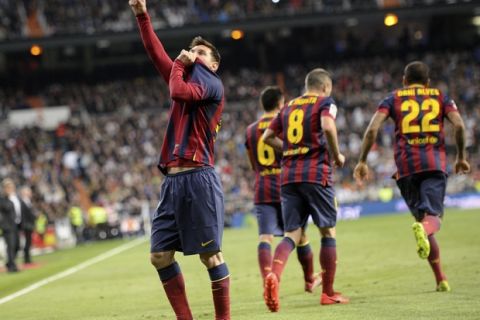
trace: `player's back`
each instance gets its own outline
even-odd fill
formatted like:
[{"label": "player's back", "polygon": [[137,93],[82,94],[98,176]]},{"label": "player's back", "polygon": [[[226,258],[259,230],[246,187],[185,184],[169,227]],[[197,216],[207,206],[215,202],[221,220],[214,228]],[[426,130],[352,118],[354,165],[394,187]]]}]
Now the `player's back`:
[{"label": "player's back", "polygon": [[331,97],[322,97],[314,95],[304,95],[290,101],[282,110],[278,117],[273,122],[271,128],[277,135],[282,133],[283,137],[282,180],[282,184],[305,182],[327,185],[332,185],[332,168],[328,148],[327,141],[321,126],[321,116],[328,116],[335,119],[337,110],[335,103]]},{"label": "player's back", "polygon": [[275,113],[266,113],[257,121],[247,127],[246,138],[246,144],[255,174],[255,197],[254,202],[255,204],[264,203],[271,203],[280,202],[280,174],[281,170],[280,165],[281,153],[277,152],[270,146],[264,143],[261,139],[262,134],[269,126],[272,120],[275,116]]},{"label": "player's back", "polygon": [[456,104],[436,88],[430,88],[419,85],[412,85],[392,92],[380,105],[378,110],[392,117],[395,123],[395,136],[394,155],[397,166],[399,178],[420,172],[431,171],[441,171],[446,172],[446,161],[444,127],[445,116],[452,111],[457,111]]}]

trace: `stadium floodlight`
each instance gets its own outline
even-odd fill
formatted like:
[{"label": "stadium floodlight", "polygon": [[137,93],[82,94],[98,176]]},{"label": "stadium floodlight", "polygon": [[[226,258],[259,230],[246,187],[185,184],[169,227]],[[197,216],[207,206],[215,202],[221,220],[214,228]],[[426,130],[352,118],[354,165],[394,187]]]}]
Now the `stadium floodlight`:
[{"label": "stadium floodlight", "polygon": [[398,17],[397,15],[392,13],[389,13],[385,15],[384,22],[385,26],[390,27],[396,25],[398,22]]},{"label": "stadium floodlight", "polygon": [[42,47],[41,47],[38,45],[35,44],[31,46],[30,50],[30,54],[33,56],[39,56],[41,55],[43,51]]},{"label": "stadium floodlight", "polygon": [[238,29],[235,29],[231,31],[231,38],[234,40],[239,40],[243,38],[244,36],[244,32],[242,30]]}]

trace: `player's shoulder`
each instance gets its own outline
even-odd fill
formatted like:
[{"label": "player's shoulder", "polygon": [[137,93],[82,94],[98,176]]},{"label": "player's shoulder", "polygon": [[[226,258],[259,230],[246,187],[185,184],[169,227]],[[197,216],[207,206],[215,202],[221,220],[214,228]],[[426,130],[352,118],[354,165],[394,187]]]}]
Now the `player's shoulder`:
[{"label": "player's shoulder", "polygon": [[223,91],[223,83],[221,79],[218,75],[218,74],[211,70],[205,65],[201,62],[197,60],[192,67],[192,78],[199,79],[203,80],[203,82],[209,82],[218,86],[222,88]]},{"label": "player's shoulder", "polygon": [[433,95],[440,97],[438,98],[440,99],[447,98],[449,97],[448,93],[447,93],[436,87],[431,87],[427,89],[433,90],[432,91]]},{"label": "player's shoulder", "polygon": [[396,97],[400,96],[399,93],[402,89],[403,88],[397,88],[387,93],[382,99],[380,103],[380,105],[393,105]]},{"label": "player's shoulder", "polygon": [[257,129],[255,128],[257,128],[260,121],[260,119],[257,120],[253,122],[248,125],[246,130],[248,131],[255,130]]},{"label": "player's shoulder", "polygon": [[335,101],[331,96],[327,96],[325,97],[320,97],[319,101],[316,104],[316,105],[318,112],[322,114],[323,117],[327,113],[332,117],[335,119],[337,116],[338,109]]},{"label": "player's shoulder", "polygon": [[396,97],[394,96],[399,96],[399,92],[405,88],[397,88],[390,91],[384,96],[384,100],[390,99],[394,99]]},{"label": "player's shoulder", "polygon": [[336,103],[332,96],[326,96],[328,97],[323,97],[317,102],[320,107],[328,107],[333,105],[336,106]]}]

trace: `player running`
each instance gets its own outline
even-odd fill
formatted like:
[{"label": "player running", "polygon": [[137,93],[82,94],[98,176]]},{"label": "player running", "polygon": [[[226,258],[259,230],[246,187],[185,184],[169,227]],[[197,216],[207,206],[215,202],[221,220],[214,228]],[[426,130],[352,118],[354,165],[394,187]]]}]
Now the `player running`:
[{"label": "player running", "polygon": [[194,38],[188,51],[183,50],[173,62],[166,53],[162,44],[154,32],[147,12],[145,0],[130,0],[129,3],[136,17],[144,45],[153,63],[168,85],[172,102],[158,167],[166,176],[161,188],[161,199],[153,218],[151,240],[151,262],[157,270],[167,296],[178,319],[193,319],[186,296],[184,280],[179,266],[174,258],[175,251],[182,251],[186,255],[199,254],[201,262],[207,267],[210,278],[215,310],[215,319],[230,319],[229,272],[220,250],[224,224],[224,212],[223,193],[220,180],[213,167],[214,161],[214,142],[219,126],[224,104],[224,92],[222,82],[216,73],[220,62],[220,55],[214,46],[200,37]]},{"label": "player running", "polygon": [[[281,153],[276,151],[261,140],[261,136],[272,120],[278,113],[284,104],[284,96],[280,88],[275,86],[270,86],[263,90],[260,97],[260,102],[265,112],[259,120],[248,126],[246,133],[246,145],[250,162],[255,174],[255,196],[254,201],[259,231],[258,260],[263,281],[267,274],[271,272],[272,259],[271,250],[271,245],[274,236],[284,236],[280,197],[280,176],[281,170],[280,165]],[[321,277],[314,273],[313,254],[307,237],[303,231],[297,250],[297,256],[304,272],[305,292],[311,292],[321,284]]]},{"label": "player running", "polygon": [[429,87],[429,70],[426,63],[415,61],[405,67],[403,79],[404,87],[394,91],[385,99],[381,102],[368,127],[364,136],[359,162],[354,171],[354,176],[360,184],[368,175],[367,156],[376,139],[378,131],[385,120],[390,117],[395,121],[395,135],[394,156],[398,171],[394,176],[401,193],[416,221],[412,226],[417,246],[417,252],[420,258],[428,260],[436,279],[437,291],[450,291],[450,287],[441,267],[439,247],[433,234],[439,231],[444,211],[443,206],[447,179],[445,143],[444,138],[444,119],[446,118],[453,124],[457,149],[457,157],[455,165],[455,173],[467,173],[471,169],[466,159],[465,140],[465,131],[463,121],[454,102],[445,95],[438,89]]},{"label": "player running", "polygon": [[337,263],[335,229],[337,216],[336,201],[333,186],[333,173],[331,155],[336,166],[343,167],[346,158],[339,151],[335,121],[337,110],[334,100],[330,96],[332,89],[332,81],[329,73],[322,69],[314,69],[305,78],[306,94],[290,101],[273,120],[262,136],[265,143],[282,152],[281,173],[281,204],[284,223],[285,236],[275,250],[272,265],[272,271],[265,278],[264,300],[271,312],[279,311],[279,282],[290,253],[300,242],[302,230],[310,215],[321,234],[320,262],[322,270],[322,292],[320,303],[324,305],[340,303],[348,303],[348,299],[333,290],[333,285]]}]

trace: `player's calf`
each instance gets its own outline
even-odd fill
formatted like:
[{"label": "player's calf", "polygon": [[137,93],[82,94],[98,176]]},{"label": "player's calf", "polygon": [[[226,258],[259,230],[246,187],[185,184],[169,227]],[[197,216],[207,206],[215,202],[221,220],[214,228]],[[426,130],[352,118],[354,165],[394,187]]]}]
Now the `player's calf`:
[{"label": "player's calf", "polygon": [[208,252],[206,253],[200,253],[200,261],[207,267],[211,283],[212,296],[214,301],[215,315],[216,320],[230,320],[230,298],[229,294],[230,282],[230,276],[228,268],[224,260],[221,252]]},{"label": "player's calf", "polygon": [[230,277],[228,269],[225,263],[222,264],[208,270],[211,282],[211,286],[214,303],[215,311],[215,320],[230,320],[230,298],[229,293],[230,281]]},{"label": "player's calf", "polygon": [[185,287],[184,279],[179,266],[176,261],[170,265],[166,267],[161,269],[157,269],[159,276],[168,299],[175,313],[177,319],[188,320],[193,319],[186,294]]},{"label": "player's calf", "polygon": [[430,253],[428,257],[428,261],[431,267],[434,274],[437,285],[437,291],[450,291],[450,287],[448,284],[447,279],[445,275],[442,270],[440,255],[440,248],[433,234],[428,237],[430,245]]},{"label": "player's calf", "polygon": [[305,287],[305,291],[312,292],[313,288],[312,288],[315,283],[314,274],[313,257],[313,253],[310,246],[308,242],[298,244],[297,249],[297,256],[300,263],[302,267],[304,275]]},{"label": "player's calf", "polygon": [[272,257],[271,250],[271,245],[269,242],[261,241],[258,246],[257,253],[258,257],[258,261],[262,278],[264,280],[267,275],[271,272]]}]

